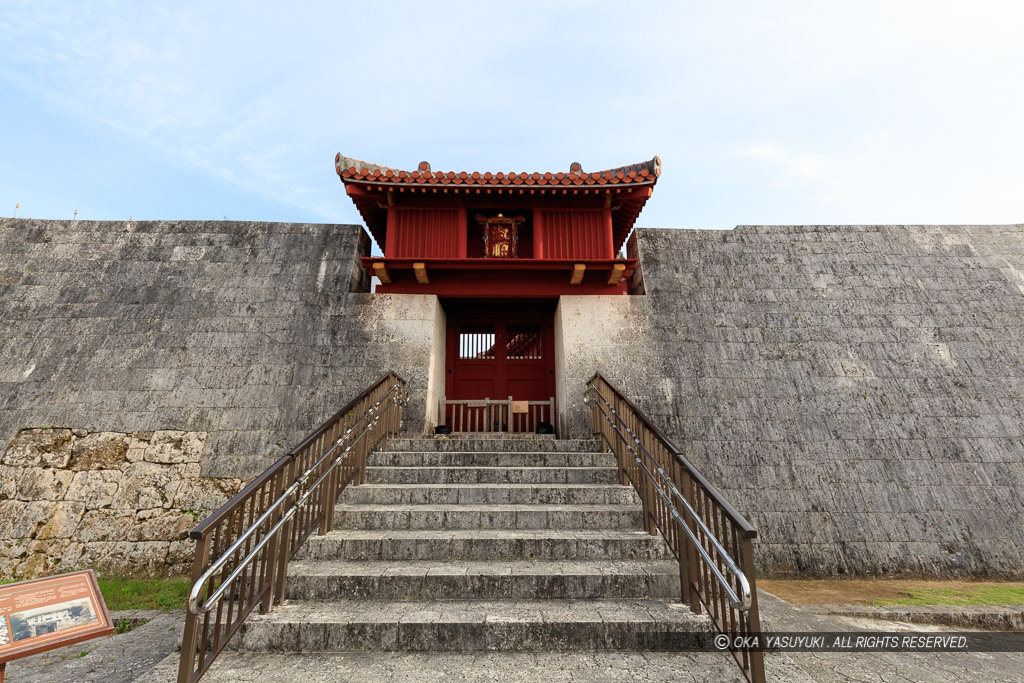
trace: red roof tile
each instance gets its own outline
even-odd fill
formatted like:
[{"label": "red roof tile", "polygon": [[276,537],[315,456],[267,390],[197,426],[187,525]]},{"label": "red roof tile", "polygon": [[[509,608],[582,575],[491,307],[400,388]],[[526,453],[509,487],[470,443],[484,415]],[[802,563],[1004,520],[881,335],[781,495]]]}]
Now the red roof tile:
[{"label": "red roof tile", "polygon": [[432,171],[429,162],[423,161],[412,172],[362,162],[338,154],[335,159],[336,170],[372,235],[382,247],[386,243],[387,214],[395,195],[394,190],[406,197],[423,196],[438,197],[445,195],[456,201],[454,195],[506,194],[510,198],[528,199],[539,194],[546,197],[594,202],[601,197],[613,211],[613,242],[616,249],[621,248],[661,173],[661,163],[658,157],[642,163],[594,172],[585,172],[577,162],[572,163],[568,172],[450,172]]},{"label": "red roof tile", "polygon": [[661,173],[661,160],[657,157],[645,162],[617,168],[594,172],[585,172],[578,163],[573,162],[568,173],[526,173],[514,172],[506,173],[453,172],[432,171],[428,162],[420,162],[417,170],[411,172],[367,163],[337,154],[335,161],[337,173],[343,182],[366,184],[425,184],[488,185],[589,186],[612,184],[654,184]]}]

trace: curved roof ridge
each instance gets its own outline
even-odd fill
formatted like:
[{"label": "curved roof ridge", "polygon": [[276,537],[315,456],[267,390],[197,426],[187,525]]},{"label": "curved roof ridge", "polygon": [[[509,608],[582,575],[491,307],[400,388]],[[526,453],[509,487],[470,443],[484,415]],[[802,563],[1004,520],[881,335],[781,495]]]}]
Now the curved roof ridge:
[{"label": "curved roof ridge", "polygon": [[440,183],[503,185],[567,185],[621,183],[654,183],[661,174],[661,159],[656,156],[650,160],[630,165],[593,172],[584,171],[575,161],[568,172],[502,172],[432,171],[428,162],[420,162],[416,171],[407,171],[369,163],[344,156],[339,153],[335,159],[336,171],[343,182]]},{"label": "curved roof ridge", "polygon": [[335,155],[336,168],[340,174],[342,169],[348,170],[353,168],[360,172],[366,170],[371,171],[378,170],[383,173],[389,170],[397,174],[399,169],[395,169],[365,162],[352,158],[346,157],[340,154]]}]

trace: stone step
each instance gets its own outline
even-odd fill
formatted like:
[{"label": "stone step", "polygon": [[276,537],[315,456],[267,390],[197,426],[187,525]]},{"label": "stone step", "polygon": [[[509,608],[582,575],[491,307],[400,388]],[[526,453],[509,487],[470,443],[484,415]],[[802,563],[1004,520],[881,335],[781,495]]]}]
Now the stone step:
[{"label": "stone step", "polygon": [[613,484],[366,484],[346,488],[341,497],[342,502],[354,504],[381,504],[385,505],[414,504],[472,505],[489,504],[532,504],[565,505],[616,504],[635,505],[639,500],[632,488]]},{"label": "stone step", "polygon": [[380,600],[496,600],[547,599],[561,600],[680,599],[678,563],[672,561],[643,562],[625,561],[526,562],[522,561],[450,561],[442,562],[416,561],[397,563],[379,562],[317,561],[306,560],[289,563],[286,598],[293,600],[371,599]]},{"label": "stone step", "polygon": [[370,530],[409,529],[613,529],[640,529],[642,525],[642,511],[639,505],[624,505],[352,505],[342,504],[335,507],[334,527],[339,530],[356,529]]},{"label": "stone step", "polygon": [[[671,683],[746,683],[732,657],[710,648],[705,651],[674,652],[626,651],[511,651],[426,653],[418,652],[317,652],[297,657],[293,653],[223,652],[202,679],[204,683],[292,683],[297,680],[312,683],[378,683],[382,680],[416,682],[425,680],[494,683],[498,681],[541,681],[545,683],[579,683],[583,681],[618,681]],[[150,680],[159,683],[175,683],[179,655],[175,654],[161,663]],[[777,663],[774,671],[783,670],[787,683],[812,683],[815,679],[790,661]],[[773,656],[773,663],[788,655],[778,653]]]},{"label": "stone step", "polygon": [[324,535],[309,537],[296,559],[321,560],[391,561],[424,560],[528,560],[547,561],[570,560],[622,560],[667,559],[671,557],[668,547],[660,536],[652,536],[642,531],[605,530],[381,530],[331,531]]},{"label": "stone step", "polygon": [[481,452],[402,451],[398,452],[387,451],[381,452],[377,451],[368,456],[368,465],[383,467],[470,467],[478,466],[491,467],[588,467],[615,466],[614,454],[597,452]]},{"label": "stone step", "polygon": [[366,473],[366,483],[401,484],[530,484],[534,483],[547,484],[555,483],[562,484],[616,484],[618,480],[617,468],[613,467],[479,467],[368,467]]},{"label": "stone step", "polygon": [[643,650],[660,651],[710,647],[711,623],[707,615],[696,615],[683,605],[662,600],[570,601],[413,601],[340,600],[285,603],[268,614],[252,613],[234,640],[240,649],[250,652],[361,652],[406,651],[426,652],[572,650]]},{"label": "stone step", "polygon": [[453,437],[394,438],[388,441],[385,450],[391,452],[424,451],[441,452],[601,452],[605,450],[601,442],[593,439],[581,440],[560,440],[546,436],[518,435],[503,437],[495,435],[487,437],[467,436]]}]

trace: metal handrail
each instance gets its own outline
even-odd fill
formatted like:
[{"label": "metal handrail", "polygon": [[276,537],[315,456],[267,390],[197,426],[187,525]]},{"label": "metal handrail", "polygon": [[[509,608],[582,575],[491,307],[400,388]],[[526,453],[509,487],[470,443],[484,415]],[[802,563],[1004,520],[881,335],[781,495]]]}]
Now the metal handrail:
[{"label": "metal handrail", "polygon": [[312,532],[326,533],[332,526],[337,497],[349,485],[364,482],[368,454],[401,429],[402,411],[409,397],[404,379],[389,371],[317,428],[189,533],[196,543],[178,673],[178,683],[194,683],[200,679],[254,609],[267,612],[283,601],[289,564]]},{"label": "metal handrail", "polygon": [[609,386],[626,406],[630,408],[643,425],[647,429],[668,447],[675,458],[679,460],[687,469],[692,477],[699,482],[707,490],[715,495],[717,503],[729,514],[735,524],[739,526],[746,538],[757,538],[757,531],[742,514],[737,511],[731,503],[720,494],[715,486],[700,473],[682,454],[669,437],[658,428],[639,407],[638,407],[611,382],[599,372],[593,375],[587,382],[588,388],[598,377]]},{"label": "metal handrail", "polygon": [[[347,447],[343,452],[305,492],[255,546],[237,565],[203,605],[198,605],[201,592],[206,582],[226,565],[232,557],[287,500],[298,492],[316,470],[351,433],[354,426],[350,428],[333,443],[330,448],[276,499],[261,516],[246,529],[238,538],[193,584],[188,598],[188,610],[197,616],[210,612],[220,601],[227,590],[258,556],[261,551],[308,501],[309,497],[333,470],[342,462],[342,458],[351,451],[355,442]],[[376,414],[374,420],[362,430],[356,439],[366,434],[379,420],[378,410],[383,401],[383,397],[359,418],[360,422],[371,414]],[[400,399],[391,399],[385,408],[398,403]],[[384,397],[391,394],[398,385],[390,387]]]},{"label": "metal handrail", "polygon": [[[291,450],[276,463],[251,482],[243,489],[193,529],[190,533],[190,538],[197,539],[204,533],[221,521],[237,501],[242,499],[248,491],[261,483],[278,467],[285,461],[290,461],[306,447],[325,432],[329,427],[347,414],[369,393],[369,389],[350,401],[346,405],[304,438],[302,442]],[[393,374],[400,384],[404,386],[405,381],[400,377],[389,371],[382,376],[372,384],[371,388],[378,386]]]},{"label": "metal handrail", "polygon": [[670,439],[654,426],[650,419],[601,374],[597,372],[587,383],[584,400],[589,407],[594,432],[615,455],[620,484],[631,483],[640,500],[644,530],[653,535],[660,532],[678,561],[682,601],[697,613],[706,608],[715,627],[727,637],[727,646],[747,681],[758,683],[765,682],[764,656],[757,646],[761,632],[753,544],[758,532],[683,455]]},{"label": "metal handrail", "polygon": [[[706,525],[682,494],[672,482],[669,476],[653,457],[649,450],[639,441],[627,425],[623,424],[624,428],[637,446],[643,449],[674,497],[681,502],[690,516],[706,535],[732,575],[739,581],[741,595],[737,595],[728,582],[718,569],[714,561],[700,543],[698,538],[691,530],[640,457],[629,443],[623,438],[624,443],[636,462],[655,486],[659,495],[667,505],[670,512],[690,539],[706,564],[726,593],[732,606],[743,612],[750,610],[752,602],[752,594],[749,581],[746,576],[735,563],[715,535]],[[601,399],[618,421],[618,415],[613,406],[591,386],[586,392],[585,401],[593,394]],[[613,429],[621,436],[621,431],[605,410],[601,409],[602,414]]]}]

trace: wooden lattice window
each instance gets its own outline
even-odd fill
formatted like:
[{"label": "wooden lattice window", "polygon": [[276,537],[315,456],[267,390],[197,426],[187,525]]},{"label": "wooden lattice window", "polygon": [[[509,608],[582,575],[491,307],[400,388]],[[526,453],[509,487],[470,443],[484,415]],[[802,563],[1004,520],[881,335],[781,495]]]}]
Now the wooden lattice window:
[{"label": "wooden lattice window", "polygon": [[541,326],[537,324],[508,324],[507,328],[508,336],[506,342],[506,358],[513,360],[522,360],[529,359],[534,360],[542,358],[541,339]]},{"label": "wooden lattice window", "polygon": [[460,326],[459,343],[459,359],[493,359],[495,342],[495,324],[464,324]]}]

